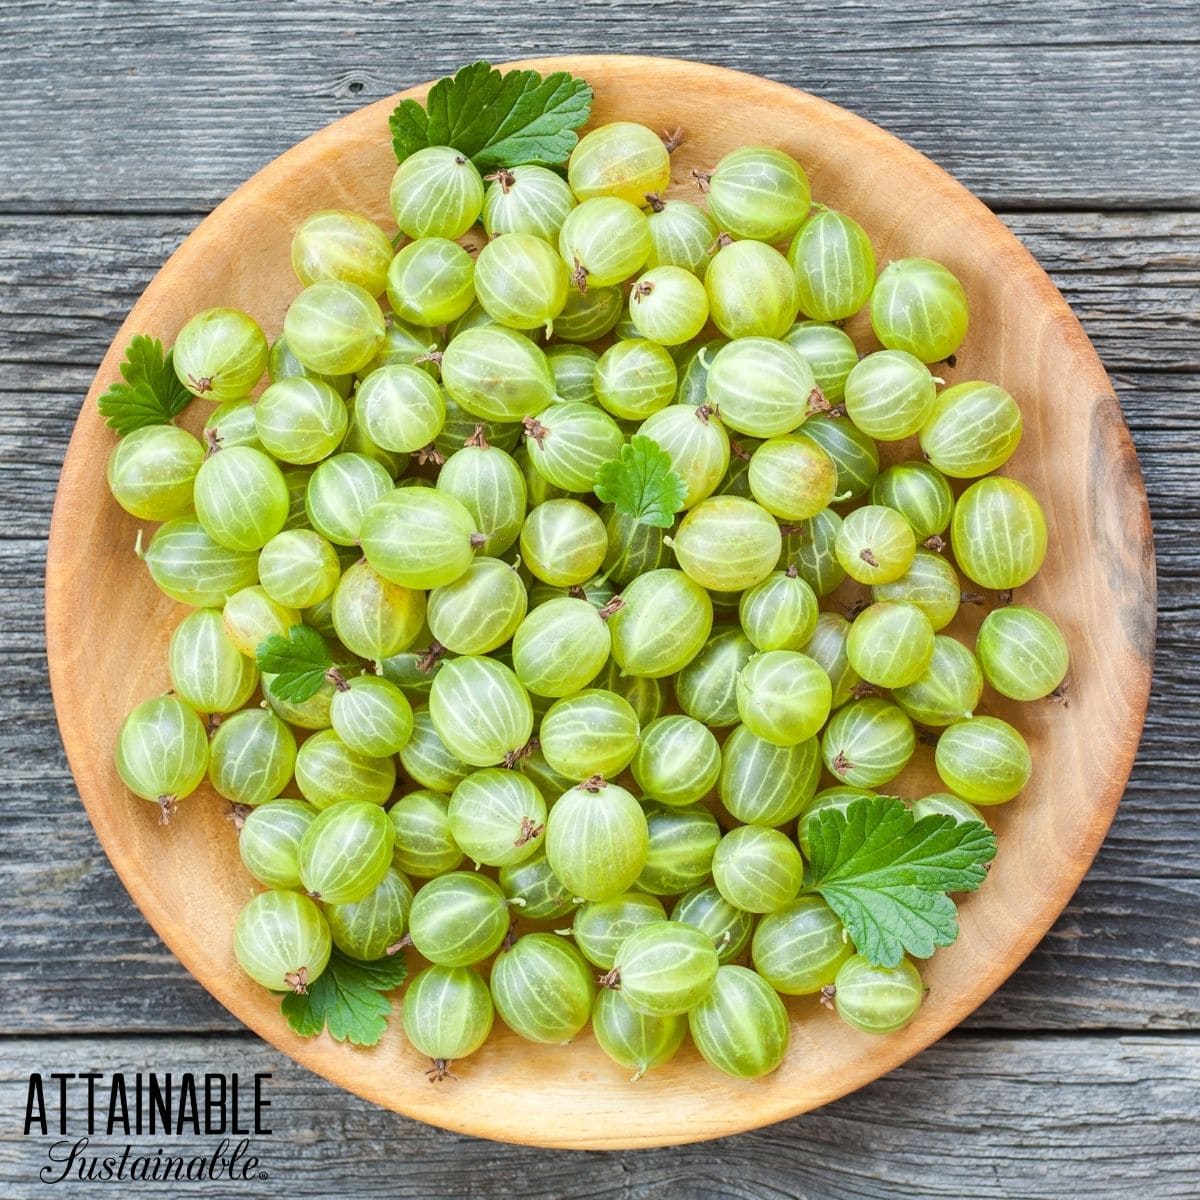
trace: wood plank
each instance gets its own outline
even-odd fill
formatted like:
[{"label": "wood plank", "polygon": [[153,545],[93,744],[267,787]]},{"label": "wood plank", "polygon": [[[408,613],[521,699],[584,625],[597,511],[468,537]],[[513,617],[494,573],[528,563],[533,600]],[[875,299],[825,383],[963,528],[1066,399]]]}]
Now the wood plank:
[{"label": "wood plank", "polygon": [[1196,207],[1200,198],[1194,164],[1200,145],[1200,93],[1192,86],[1200,64],[1194,9],[1184,0],[1124,1],[1099,9],[1087,0],[1021,2],[990,18],[972,4],[922,0],[869,14],[859,6],[796,6],[784,0],[753,0],[732,10],[720,0],[696,0],[684,8],[657,0],[621,0],[556,9],[551,27],[539,11],[504,8],[501,21],[448,0],[431,0],[421,7],[418,27],[381,6],[330,6],[318,0],[263,0],[247,22],[238,8],[176,0],[148,6],[130,0],[89,7],[66,1],[14,0],[0,11],[0,58],[7,64],[0,102],[0,205],[12,210],[204,211],[290,145],[355,108],[487,54],[497,61],[540,54],[634,51],[709,61],[781,79],[857,111],[924,151],[995,207]]},{"label": "wood plank", "polygon": [[[1194,1198],[1200,1155],[1194,1100],[1200,1081],[1200,1039],[1174,1036],[1127,1038],[987,1038],[955,1035],[860,1092],[803,1117],[716,1142],[656,1151],[571,1153],[492,1143],[447,1132],[396,1116],[333,1088],[254,1039],[235,1037],[151,1039],[119,1037],[88,1043],[58,1038],[8,1041],[0,1065],[0,1104],[15,1117],[0,1130],[0,1192],[17,1200],[43,1194],[36,1176],[55,1137],[22,1137],[18,1123],[32,1071],[174,1072],[272,1072],[265,1086],[272,1133],[252,1140],[276,1195],[423,1198],[518,1194],[530,1200],[758,1200],[818,1196],[825,1200],[898,1200],[906,1197],[1051,1200],[1091,1193],[1118,1200],[1151,1194],[1163,1200]],[[187,1136],[157,1141],[134,1139],[141,1152],[204,1153],[219,1139]],[[247,1194],[243,1183],[172,1184],[172,1196],[230,1198]],[[112,1184],[74,1185],[69,1192],[85,1200],[112,1194]],[[454,1082],[448,1088],[471,1087],[469,1062]],[[91,1148],[125,1144],[99,1131]],[[78,1105],[70,1103],[70,1132],[85,1119]]]}]

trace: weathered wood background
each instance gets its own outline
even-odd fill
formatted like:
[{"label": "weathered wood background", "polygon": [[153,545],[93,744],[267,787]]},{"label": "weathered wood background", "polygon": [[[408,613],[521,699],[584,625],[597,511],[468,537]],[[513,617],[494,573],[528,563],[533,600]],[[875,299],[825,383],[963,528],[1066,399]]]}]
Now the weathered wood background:
[{"label": "weathered wood background", "polygon": [[[0,1196],[35,1196],[46,1142],[19,1136],[25,1079],[31,1070],[272,1070],[275,1135],[265,1147],[272,1176],[262,1194],[299,1196],[754,1197],[1195,1197],[1200,1195],[1200,869],[1197,485],[1200,480],[1200,22],[1194,0],[1017,0],[1001,5],[904,0],[897,4],[622,0],[439,0],[378,5],[364,0],[5,0],[0,10],[0,583]],[[785,81],[858,111],[920,148],[984,198],[1031,248],[1073,304],[1114,378],[1141,456],[1155,521],[1161,601],[1157,687],[1134,775],[1105,848],[1062,919],[1024,967],[966,1026],[890,1077],[818,1113],[747,1135],[675,1150],[581,1155],[502,1146],[428,1129],[346,1096],[261,1044],[204,993],[151,933],[113,874],[80,806],[59,745],[45,673],[41,587],[46,531],[60,463],[82,395],[119,322],[159,265],[215,203],[278,152],[355,107],[484,55],[495,60],[564,51],[654,53],[712,61]],[[246,1187],[206,1184],[171,1195],[246,1196]],[[100,1185],[63,1187],[72,1196],[116,1194]]]}]

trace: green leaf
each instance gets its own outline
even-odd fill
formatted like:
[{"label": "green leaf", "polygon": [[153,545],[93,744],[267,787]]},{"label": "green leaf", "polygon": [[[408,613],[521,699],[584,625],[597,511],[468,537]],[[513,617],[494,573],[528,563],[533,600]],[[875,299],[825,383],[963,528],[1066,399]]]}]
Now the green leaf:
[{"label": "green leaf", "polygon": [[619,457],[601,465],[593,492],[604,502],[613,504],[618,511],[645,524],[668,529],[674,522],[674,515],[683,508],[686,491],[686,483],[673,469],[671,457],[646,435],[635,435],[630,442],[622,446]]},{"label": "green leaf", "polygon": [[451,146],[470,158],[481,171],[531,164],[555,166],[564,164],[578,140],[575,130],[589,119],[593,97],[592,89],[585,81],[557,71],[544,79],[532,70],[511,71],[503,75],[484,61],[478,61],[437,82],[428,94],[425,109],[416,100],[402,100],[389,119],[397,161],[401,161],[425,146]]},{"label": "green leaf", "polygon": [[174,374],[171,351],[164,353],[162,343],[157,339],[138,334],[131,339],[119,368],[124,381],[112,384],[98,399],[98,407],[108,426],[122,436],[146,426],[170,423],[187,405],[193,397]]},{"label": "green leaf", "polygon": [[308,626],[298,624],[292,626],[286,636],[272,634],[257,647],[256,662],[262,674],[276,676],[271,688],[280,699],[294,703],[303,703],[319,691],[333,662],[329,647],[320,633]]},{"label": "green leaf", "polygon": [[374,1046],[385,1032],[387,1020],[392,1011],[392,1002],[385,994],[400,986],[407,975],[407,963],[400,953],[371,963],[354,960],[334,951],[326,968],[304,994],[288,994],[281,1000],[281,1011],[294,1031],[303,1037],[312,1037],[326,1029],[334,1039],[360,1046]]},{"label": "green leaf", "polygon": [[890,797],[869,797],[854,801],[844,812],[829,810],[816,814],[809,824],[811,875],[804,891],[819,893],[841,919],[858,951],[874,965],[896,966],[905,952],[919,958],[929,958],[937,947],[952,944],[958,933],[956,908],[946,893],[975,891],[986,877],[986,866],[996,855],[995,835],[982,822],[957,823],[946,815],[930,815],[916,822],[902,802]]}]

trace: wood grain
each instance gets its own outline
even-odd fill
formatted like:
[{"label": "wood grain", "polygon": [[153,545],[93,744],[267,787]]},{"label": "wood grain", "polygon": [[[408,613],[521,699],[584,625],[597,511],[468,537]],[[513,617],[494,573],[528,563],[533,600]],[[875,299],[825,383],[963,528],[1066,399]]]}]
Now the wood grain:
[{"label": "wood grain", "polygon": [[[1070,896],[1102,839],[1127,778],[1144,711],[1153,639],[1153,552],[1134,451],[1104,372],[1076,321],[1033,260],[982,205],[921,156],[846,112],[764,81],[672,60],[600,59],[538,62],[539,70],[567,66],[597,85],[596,121],[632,114],[663,128],[686,122],[705,132],[683,146],[676,177],[755,135],[794,152],[808,167],[817,194],[858,214],[887,258],[920,252],[943,260],[963,278],[973,307],[975,332],[960,354],[955,378],[993,377],[1023,399],[1028,435],[1011,468],[1044,498],[1057,554],[1024,595],[1063,622],[1073,648],[1073,702],[1070,709],[1033,708],[1021,715],[1039,772],[1021,802],[995,819],[1005,848],[984,890],[962,905],[963,937],[926,969],[932,997],[910,1029],[883,1042],[849,1032],[816,1005],[794,1005],[793,1050],[778,1073],[749,1085],[705,1073],[691,1050],[632,1090],[583,1034],[569,1052],[496,1037],[461,1070],[471,1087],[430,1089],[397,1031],[366,1056],[322,1039],[300,1044],[285,1028],[272,1000],[239,976],[229,951],[232,915],[253,889],[228,856],[218,807],[192,801],[186,819],[158,832],[145,805],[121,794],[107,754],[122,712],[157,687],[173,607],[128,569],[132,524],[104,500],[99,463],[110,438],[88,404],[67,453],[51,534],[47,603],[50,672],[68,756],[97,832],[131,893],[181,961],[229,1008],[305,1064],[382,1104],[446,1127],[546,1145],[609,1147],[692,1141],[762,1124],[829,1101],[901,1062],[969,1013],[1027,954]],[[215,302],[248,308],[273,332],[292,293],[284,267],[292,224],[314,207],[348,203],[382,219],[391,158],[382,130],[390,103],[383,101],[295,148],[240,190],[199,228],[149,287],[102,365],[92,396],[111,379],[128,330],[171,338],[190,312]],[[1098,748],[1092,730],[1101,724],[1114,733]],[[195,904],[193,878],[205,880],[204,904]]]},{"label": "wood grain", "polygon": [[857,111],[934,158],[993,207],[1198,207],[1200,196],[1195,163],[1200,150],[1200,56],[1194,8],[1187,0],[1124,0],[1100,6],[1089,0],[1023,0],[986,13],[969,0],[907,0],[902,5],[808,4],[753,0],[731,6],[721,0],[585,0],[576,4],[466,5],[449,0],[383,6],[367,0],[256,0],[252,20],[237,0],[112,0],[100,6],[71,0],[12,0],[0,8],[0,60],[6,64],[0,95],[0,205],[11,211],[205,211],[295,142],[366,103],[485,55],[495,62],[537,54],[629,51],[707,61],[767,75]]},{"label": "wood grain", "polygon": [[[1062,1200],[1083,1195],[1112,1200],[1194,1200],[1200,1153],[1194,1098],[1200,1085],[1200,1049],[1195,1040],[1169,1036],[1071,1039],[952,1037],[864,1090],[802,1118],[714,1143],[636,1152],[573,1153],[497,1145],[406,1121],[341,1092],[252,1039],[179,1037],[169,1040],[114,1038],[89,1044],[86,1069],[108,1073],[119,1070],[268,1071],[273,1135],[254,1141],[270,1177],[266,1194],[293,1197],[354,1197],[363,1200],[465,1200],[516,1195],[525,1200],[920,1200]],[[0,1105],[9,1113],[22,1113],[28,1071],[85,1070],[75,1038],[7,1042],[0,1066]],[[48,1194],[35,1175],[53,1138],[21,1138],[13,1120],[0,1129],[0,1192],[12,1200],[28,1200]],[[245,1200],[245,1184],[173,1184],[171,1196]],[[72,1185],[67,1193],[75,1200],[110,1197],[114,1185]],[[166,1141],[165,1152],[208,1148],[212,1139]]]}]

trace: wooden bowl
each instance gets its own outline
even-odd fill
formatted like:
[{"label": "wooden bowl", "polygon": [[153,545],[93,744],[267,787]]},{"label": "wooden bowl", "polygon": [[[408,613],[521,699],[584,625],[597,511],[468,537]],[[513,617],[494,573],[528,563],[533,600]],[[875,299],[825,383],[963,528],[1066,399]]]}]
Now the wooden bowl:
[{"label": "wooden bowl", "polygon": [[[1034,779],[1019,800],[992,812],[1001,850],[985,886],[961,903],[962,937],[923,968],[931,992],[917,1019],[901,1033],[877,1038],[852,1031],[810,997],[791,1001],[792,1049],[781,1069],[759,1082],[734,1081],[707,1067],[691,1047],[635,1085],[584,1033],[569,1047],[533,1046],[502,1028],[446,1083],[431,1087],[395,1019],[381,1045],[368,1051],[291,1033],[274,998],[241,975],[231,952],[234,913],[258,888],[239,863],[224,802],[202,791],[183,804],[174,824],[162,830],[154,807],[126,793],[113,768],[112,749],[121,719],[137,701],[168,687],[165,646],[182,610],[158,591],[133,554],[139,523],[121,511],[105,489],[105,462],[115,440],[96,413],[95,398],[114,379],[128,337],[140,331],[170,342],[189,315],[212,305],[231,305],[253,313],[273,338],[298,287],[288,264],[291,234],[304,215],[326,206],[358,209],[392,228],[387,197],[394,161],[386,122],[395,100],[380,101],[337,122],[273,161],[204,220],[146,289],[102,363],[70,442],[53,517],[47,580],[47,628],[51,676],[61,732],[81,796],[112,863],[148,920],[196,978],[242,1021],[298,1062],[382,1106],[460,1132],[551,1147],[618,1148],[678,1143],[730,1134],[804,1112],[864,1085],[929,1045],[990,996],[1043,936],[1080,882],[1109,825],[1130,771],[1147,703],[1155,618],[1155,578],[1151,528],[1137,459],[1109,381],[1084,333],[1050,280],[1001,222],[954,180],[914,150],[849,112],[779,84],[722,69],[675,60],[599,56],[544,59],[520,65],[574,72],[595,85],[595,122],[626,118],[687,134],[674,162],[674,193],[695,196],[689,172],[748,142],[781,146],[806,166],[817,198],[853,214],[871,233],[880,261],[918,254],[945,262],[963,281],[971,303],[972,327],[949,378],[995,380],[1019,398],[1026,421],[1025,440],[1005,472],[1030,484],[1045,506],[1052,543],[1046,566],[1020,597],[1051,612],[1071,642],[1070,705],[1010,705],[989,697],[986,710],[1015,720],[1035,751]],[[927,749],[899,782],[902,794],[916,796],[933,777]],[[209,406],[197,403],[188,417],[197,426]],[[963,628],[981,619],[968,609]]]}]

